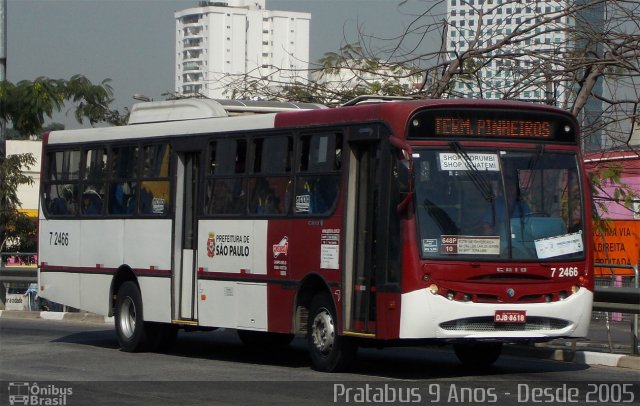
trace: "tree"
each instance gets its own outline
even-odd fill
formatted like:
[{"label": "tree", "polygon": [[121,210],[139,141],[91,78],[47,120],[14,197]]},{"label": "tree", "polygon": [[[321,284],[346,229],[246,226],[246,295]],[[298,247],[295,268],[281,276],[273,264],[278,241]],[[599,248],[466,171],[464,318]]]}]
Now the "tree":
[{"label": "tree", "polygon": [[[457,0],[457,5],[466,5],[454,15],[442,14],[448,3],[456,5],[456,0],[424,0],[422,9],[414,15],[413,21],[394,38],[382,39],[361,30],[356,43],[368,46],[344,46],[339,54],[328,54],[323,61],[324,69],[338,68],[343,60],[376,61],[376,67],[417,66],[423,79],[420,88],[408,93],[417,97],[438,98],[457,97],[521,99],[555,105],[571,112],[581,123],[585,151],[599,150],[604,147],[638,151],[638,146],[630,143],[634,129],[638,124],[640,99],[640,4],[635,0],[559,0],[537,1],[513,0]],[[639,192],[620,182],[620,168],[605,167],[593,175],[596,190],[606,183],[613,183],[619,186],[611,198],[625,203],[627,207],[640,200]],[[405,13],[415,2],[399,1],[398,10]],[[361,63],[360,73],[369,68]]]},{"label": "tree", "polygon": [[[261,69],[241,74],[229,74],[218,80],[223,82],[231,99],[252,99],[307,102],[335,106],[342,104],[358,96],[370,94],[385,96],[403,96],[414,91],[414,86],[422,81],[420,69],[407,64],[387,64],[375,58],[363,59],[357,56],[362,52],[359,44],[347,44],[337,52],[327,52],[320,61],[307,71],[287,70],[270,66],[268,75],[264,75]],[[290,78],[274,80],[273,77]]]},{"label": "tree", "polygon": [[79,123],[83,123],[85,119],[92,125],[102,122],[118,125],[122,124],[122,114],[109,108],[110,104],[113,100],[113,94],[109,79],[105,79],[99,84],[94,84],[82,75],[75,75],[68,80],[40,77],[32,81],[24,80],[14,84],[8,81],[0,82],[0,120],[12,124],[13,129],[24,136],[39,135],[43,129],[45,117],[51,118],[54,112],[59,112],[65,106],[65,102],[73,104],[76,118]]},{"label": "tree", "polygon": [[17,155],[12,155],[0,160],[0,251],[4,250],[8,244],[13,245],[15,249],[23,250],[35,250],[35,240],[36,228],[35,221],[19,211],[21,204],[17,194],[17,190],[20,185],[32,185],[34,181],[30,176],[23,174],[23,169],[29,169],[37,162],[32,154],[21,154]]}]

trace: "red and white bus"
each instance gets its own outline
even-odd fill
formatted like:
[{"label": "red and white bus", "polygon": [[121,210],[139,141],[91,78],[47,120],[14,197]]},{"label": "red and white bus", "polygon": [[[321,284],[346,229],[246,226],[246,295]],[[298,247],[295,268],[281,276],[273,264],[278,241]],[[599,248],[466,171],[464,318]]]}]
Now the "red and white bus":
[{"label": "red and white bus", "polygon": [[428,342],[451,343],[461,361],[478,365],[494,363],[505,342],[531,342],[587,335],[593,295],[592,240],[589,189],[580,154],[578,125],[570,114],[547,106],[514,102],[463,100],[425,100],[361,103],[335,108],[281,111],[276,103],[254,107],[265,114],[227,114],[242,103],[195,100],[136,104],[129,126],[52,132],[44,137],[39,236],[39,294],[51,301],[114,317],[119,343],[124,351],[161,348],[175,340],[177,328],[236,328],[242,341],[263,345],[289,342],[297,333],[307,337],[313,367],[326,372],[347,367],[358,346],[414,345]]}]

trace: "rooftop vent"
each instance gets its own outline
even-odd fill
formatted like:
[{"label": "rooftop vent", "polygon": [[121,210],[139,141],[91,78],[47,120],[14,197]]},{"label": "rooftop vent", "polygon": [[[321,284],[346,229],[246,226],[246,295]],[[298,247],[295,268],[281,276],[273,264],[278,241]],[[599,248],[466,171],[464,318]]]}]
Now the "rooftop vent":
[{"label": "rooftop vent", "polygon": [[188,120],[219,117],[228,117],[227,113],[220,103],[213,100],[205,99],[181,99],[177,100],[136,103],[132,108],[128,123],[130,125],[145,123],[176,121]]}]

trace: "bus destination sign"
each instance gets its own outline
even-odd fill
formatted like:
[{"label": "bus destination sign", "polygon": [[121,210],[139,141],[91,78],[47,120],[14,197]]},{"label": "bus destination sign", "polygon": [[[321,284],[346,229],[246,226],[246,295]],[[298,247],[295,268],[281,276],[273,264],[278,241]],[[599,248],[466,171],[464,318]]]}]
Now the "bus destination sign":
[{"label": "bus destination sign", "polygon": [[504,119],[500,120],[488,119],[478,119],[450,117],[443,116],[435,118],[435,136],[477,136],[481,137],[485,136],[489,137],[493,136],[516,137],[532,137],[549,138],[551,134],[551,122],[547,120],[522,120]]},{"label": "bus destination sign", "polygon": [[503,110],[468,108],[466,109],[441,109],[423,110],[417,113],[410,119],[408,137],[413,139],[436,138],[455,138],[488,139],[498,138],[515,140],[548,141],[564,143],[577,143],[576,125],[572,118],[555,112],[539,111]]}]

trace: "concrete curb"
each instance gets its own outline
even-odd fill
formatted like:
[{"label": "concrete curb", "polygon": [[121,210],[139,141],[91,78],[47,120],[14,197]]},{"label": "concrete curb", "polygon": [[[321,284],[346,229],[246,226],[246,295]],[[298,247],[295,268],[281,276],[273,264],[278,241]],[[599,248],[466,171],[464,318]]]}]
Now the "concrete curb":
[{"label": "concrete curb", "polygon": [[[556,348],[544,344],[535,346],[519,345],[506,345],[503,351],[504,355],[535,358],[574,363],[585,365],[594,365],[625,368],[640,370],[640,357],[626,355],[584,350],[578,348],[574,349]],[[83,322],[114,325],[114,318],[85,312],[47,312],[0,310],[0,318],[15,319],[41,319],[59,321],[66,321]]]},{"label": "concrete curb", "polygon": [[0,318],[15,319],[38,319],[64,321],[68,321],[85,322],[101,324],[114,324],[114,318],[86,312],[64,312],[30,311],[8,310],[0,310]]}]

